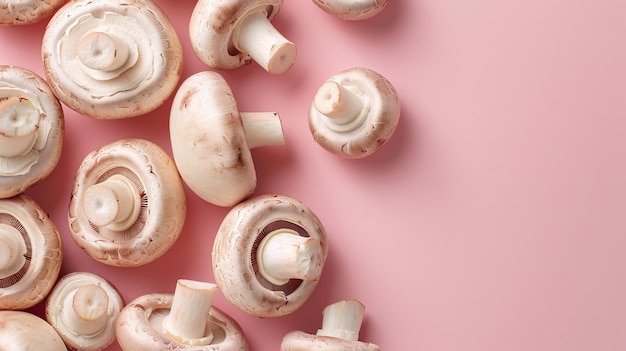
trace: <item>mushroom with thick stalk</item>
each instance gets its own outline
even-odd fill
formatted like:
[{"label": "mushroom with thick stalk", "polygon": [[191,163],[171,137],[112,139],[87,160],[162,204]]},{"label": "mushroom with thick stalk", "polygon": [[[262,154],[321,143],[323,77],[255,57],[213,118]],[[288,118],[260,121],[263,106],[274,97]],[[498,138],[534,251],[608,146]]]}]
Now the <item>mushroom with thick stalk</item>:
[{"label": "mushroom with thick stalk", "polygon": [[166,152],[159,146],[147,140],[132,138],[119,140],[96,149],[86,156],[76,174],[68,214],[69,227],[72,237],[83,250],[96,260],[109,265],[118,266],[139,266],[153,261],[164,254],[174,243],[182,230],[186,212],[186,201],[183,184],[174,163]]},{"label": "mushroom with thick stalk", "polygon": [[0,350],[13,351],[21,350],[54,351],[67,351],[66,346],[54,328],[42,318],[29,312],[8,310],[0,310]]},{"label": "mushroom with thick stalk", "polygon": [[49,175],[57,165],[61,155],[64,135],[64,118],[62,109],[59,102],[44,79],[32,71],[21,67],[0,65],[0,198],[8,198],[19,194]]},{"label": "mushroom with thick stalk", "polygon": [[345,158],[354,159],[369,156],[383,146],[393,134],[398,124],[401,110],[398,95],[394,87],[384,76],[370,69],[359,67],[355,67],[340,72],[332,76],[319,87],[315,94],[309,110],[309,127],[315,141],[329,152]]},{"label": "mushroom with thick stalk", "polygon": [[7,309],[20,310],[29,308],[44,300],[51,290],[56,282],[61,268],[63,254],[61,237],[56,226],[41,207],[32,199],[23,193],[8,199],[0,199],[0,310]]},{"label": "mushroom with thick stalk", "polygon": [[62,6],[65,0],[31,0],[27,1],[21,0],[0,0],[0,26],[13,26],[33,24],[51,16],[56,10]]},{"label": "mushroom with thick stalk", "polygon": [[180,40],[168,17],[152,0],[96,0],[90,1],[72,0],[62,7],[51,19],[44,34],[42,45],[42,54],[45,73],[54,92],[65,105],[82,114],[99,119],[115,119],[133,117],[145,114],[161,106],[175,90],[181,76],[183,64],[183,52]]},{"label": "mushroom with thick stalk", "polygon": [[386,7],[389,0],[313,0],[313,2],[326,12],[339,18],[346,20],[362,20],[370,18],[379,13]]},{"label": "mushroom with thick stalk", "polygon": [[117,340],[123,350],[132,351],[177,350],[196,350],[247,351],[248,347],[243,331],[236,321],[212,304],[217,288],[216,284],[183,279],[179,279],[174,294],[168,293],[157,293],[145,295],[137,298],[126,306],[122,311],[116,323]]},{"label": "mushroom with thick stalk", "polygon": [[227,82],[219,73],[208,71],[193,74],[182,83],[173,100],[170,117],[170,137],[174,159],[182,178],[194,193],[206,201],[219,206],[232,206],[250,196],[256,188],[256,173],[249,148],[270,145],[281,145],[285,144],[280,118],[276,112],[258,113],[239,113],[236,101]]},{"label": "mushroom with thick stalk", "polygon": [[190,39],[194,52],[202,62],[213,68],[229,70],[235,69],[249,63],[253,60],[271,74],[281,74],[288,70],[295,62],[297,52],[295,44],[286,39],[271,23],[282,5],[283,0],[199,0],[192,13],[189,26]]},{"label": "mushroom with thick stalk", "polygon": [[323,311],[323,317],[322,328],[318,330],[316,334],[310,334],[297,330],[288,333],[284,337],[281,343],[281,351],[337,350],[354,351],[379,351],[380,347],[375,344],[359,341],[359,333],[363,318],[365,307],[360,301],[353,299],[347,299],[328,305]]},{"label": "mushroom with thick stalk", "polygon": [[96,274],[85,272],[75,272],[66,275],[59,279],[50,293],[46,301],[46,308],[45,312],[47,321],[53,326],[68,347],[73,350],[94,351],[102,350],[115,340],[115,324],[121,310],[125,305],[122,297],[118,290],[106,279]]},{"label": "mushroom with thick stalk", "polygon": [[213,270],[216,282],[229,302],[244,312],[261,317],[273,317],[287,315],[299,309],[313,292],[320,278],[328,252],[325,230],[316,215],[302,203],[292,198],[281,195],[262,195],[242,202],[231,209],[224,219],[215,238],[212,253]]}]

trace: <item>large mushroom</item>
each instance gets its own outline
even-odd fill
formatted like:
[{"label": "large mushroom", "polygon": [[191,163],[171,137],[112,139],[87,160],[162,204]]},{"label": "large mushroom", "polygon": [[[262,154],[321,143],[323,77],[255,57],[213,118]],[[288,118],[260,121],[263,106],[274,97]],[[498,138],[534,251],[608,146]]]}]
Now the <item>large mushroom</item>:
[{"label": "large mushroom", "polygon": [[134,138],[119,140],[96,149],[86,156],[76,174],[68,212],[69,227],[72,237],[83,250],[96,260],[109,265],[118,266],[139,266],[153,261],[164,254],[174,243],[182,230],[186,212],[186,201],[183,185],[174,163],[166,152],[159,146],[147,140]]},{"label": "large mushroom", "polygon": [[12,26],[33,24],[51,16],[57,9],[63,5],[64,0],[32,0],[28,1],[20,0],[0,0],[0,26]]},{"label": "large mushroom", "polygon": [[271,22],[282,6],[282,0],[199,0],[192,13],[189,26],[190,40],[195,53],[202,62],[213,68],[229,70],[235,69],[254,60],[267,71],[272,74],[282,74],[292,66],[296,57],[296,46],[277,31]]},{"label": "large mushroom", "polygon": [[218,350],[227,351],[248,351],[248,346],[243,331],[236,321],[212,304],[213,298],[217,288],[216,284],[183,279],[179,279],[174,294],[168,293],[154,293],[138,297],[124,308],[117,320],[116,327],[117,340],[123,350],[132,351],[174,350],[214,351]]},{"label": "large mushroom", "polygon": [[2,310],[0,313],[0,350],[13,351],[22,350],[29,351],[33,350],[42,351],[67,351],[65,344],[52,326],[48,324],[45,320],[29,312],[19,311]]},{"label": "large mushroom", "polygon": [[0,198],[7,198],[17,195],[49,175],[57,165],[61,155],[64,133],[64,118],[61,105],[45,81],[39,75],[25,68],[14,66],[0,65]]},{"label": "large mushroom", "polygon": [[362,20],[370,18],[379,13],[386,7],[389,0],[313,0],[314,3],[326,12],[339,18],[346,20]]},{"label": "large mushroom", "polygon": [[243,202],[232,208],[223,221],[215,238],[212,253],[213,270],[216,281],[224,295],[230,303],[246,313],[262,317],[273,317],[287,315],[299,309],[313,292],[319,280],[328,252],[325,230],[316,215],[302,203],[292,198],[282,195],[261,195]]},{"label": "large mushroom", "polygon": [[99,119],[115,119],[132,117],[145,114],[161,106],[174,91],[182,73],[183,53],[180,39],[166,14],[151,0],[94,0],[90,1],[72,0],[57,11],[48,24],[42,41],[42,53],[45,72],[54,92],[63,103],[82,114]]},{"label": "large mushroom", "polygon": [[309,127],[315,141],[329,152],[350,159],[362,158],[372,154],[384,145],[392,135],[398,124],[401,110],[398,95],[392,84],[381,74],[370,69],[361,67],[355,67],[340,72],[332,76],[319,87],[314,96],[309,112]]},{"label": "large mushroom", "polygon": [[182,83],[173,100],[170,117],[170,132],[173,157],[182,178],[194,193],[206,201],[219,206],[232,206],[250,196],[256,188],[256,173],[249,148],[270,145],[280,145],[285,144],[280,118],[276,112],[260,113],[239,113],[235,99],[227,82],[219,73],[208,71],[193,74]]},{"label": "large mushroom", "polygon": [[12,198],[6,199],[0,199],[0,310],[5,309],[20,310],[29,308],[44,300],[56,282],[60,271],[63,255],[61,237],[55,225],[42,208],[32,199],[23,193]]}]

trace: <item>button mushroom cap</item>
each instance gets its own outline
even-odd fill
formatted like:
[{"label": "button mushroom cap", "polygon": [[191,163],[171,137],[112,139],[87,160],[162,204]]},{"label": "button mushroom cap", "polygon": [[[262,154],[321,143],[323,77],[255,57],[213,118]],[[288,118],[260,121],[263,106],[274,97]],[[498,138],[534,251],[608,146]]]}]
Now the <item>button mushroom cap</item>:
[{"label": "button mushroom cap", "polygon": [[164,254],[174,243],[182,230],[186,211],[186,200],[182,181],[171,158],[161,147],[147,140],[132,138],[119,140],[96,149],[86,156],[76,174],[68,214],[69,229],[72,237],[81,248],[93,258],[105,264],[116,266],[139,266],[153,261]]},{"label": "button mushroom cap", "polygon": [[54,329],[43,319],[29,312],[2,310],[0,313],[0,339],[2,343],[0,350],[4,350],[8,351],[19,350],[29,351],[33,350],[42,351],[68,351],[61,338]]},{"label": "button mushroom cap", "polygon": [[53,91],[64,104],[82,114],[99,119],[115,119],[132,117],[145,114],[161,106],[174,91],[182,73],[183,61],[182,45],[175,29],[166,15],[152,0],[100,0],[90,1],[72,0],[59,9],[51,19],[44,34],[42,44],[42,54],[44,69]]},{"label": "button mushroom cap", "polygon": [[61,155],[64,135],[64,118],[61,105],[43,78],[31,71],[21,67],[0,65],[0,198],[8,198],[19,194],[49,175],[57,165]]},{"label": "button mushroom cap", "polygon": [[45,312],[47,321],[53,326],[68,347],[74,350],[91,351],[103,350],[115,340],[115,324],[120,312],[124,306],[123,298],[117,289],[106,279],[96,274],[85,272],[74,272],[64,276],[57,282],[47,298]]},{"label": "button mushroom cap", "polygon": [[0,310],[5,309],[20,310],[29,308],[44,300],[56,282],[60,271],[63,255],[61,238],[57,228],[45,212],[36,202],[26,195],[22,194],[6,199],[0,199]]},{"label": "button mushroom cap", "polygon": [[317,216],[301,202],[286,196],[267,194],[246,200],[233,207],[224,219],[218,230],[212,251],[212,262],[215,279],[223,294],[230,303],[246,313],[262,317],[272,317],[290,314],[300,308],[312,294],[319,280],[328,253],[328,249],[325,231]]},{"label": "button mushroom cap", "polygon": [[341,157],[353,159],[369,156],[383,146],[390,139],[398,124],[401,110],[398,95],[392,84],[382,75],[370,69],[359,67],[355,67],[340,72],[332,76],[318,88],[311,104],[309,112],[309,127],[315,141],[326,150]]},{"label": "button mushroom cap", "polygon": [[370,18],[382,11],[390,0],[313,0],[314,3],[328,13],[345,20],[362,20]]},{"label": "button mushroom cap", "polygon": [[0,0],[0,26],[7,26],[26,25],[38,22],[52,15],[64,2],[64,0],[32,0],[28,1],[18,0]]}]

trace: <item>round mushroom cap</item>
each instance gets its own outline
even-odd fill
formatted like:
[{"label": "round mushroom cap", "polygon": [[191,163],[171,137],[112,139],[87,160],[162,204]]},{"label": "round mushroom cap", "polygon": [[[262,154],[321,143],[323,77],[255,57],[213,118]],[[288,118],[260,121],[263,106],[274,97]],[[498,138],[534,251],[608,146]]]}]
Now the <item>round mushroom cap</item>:
[{"label": "round mushroom cap", "polygon": [[382,147],[387,142],[394,132],[398,124],[401,110],[398,95],[392,84],[382,75],[370,69],[361,67],[355,67],[340,72],[329,78],[326,82],[333,82],[355,95],[363,106],[359,116],[349,123],[337,123],[316,109],[315,98],[310,107],[309,114],[309,127],[314,140],[327,151],[342,157],[352,159],[362,158],[370,155]]},{"label": "round mushroom cap", "polygon": [[358,341],[351,341],[329,336],[321,336],[307,333],[297,330],[288,333],[284,336],[281,342],[280,351],[313,351],[317,350],[321,351],[325,350],[332,351],[338,350],[347,351],[380,351],[380,347],[378,345],[366,342]]},{"label": "round mushroom cap", "polygon": [[[64,133],[64,117],[61,105],[43,78],[31,71],[21,67],[0,65],[0,144],[0,198],[8,198],[24,192],[27,188],[35,184],[49,175],[57,165],[61,156]],[[23,144],[10,149],[7,144],[16,142]],[[19,105],[20,110],[15,107],[3,107],[9,104]]]},{"label": "round mushroom cap", "polygon": [[234,96],[226,80],[218,72],[204,71],[192,75],[182,83],[173,100],[170,117],[170,136],[174,160],[182,178],[194,193],[206,201],[219,206],[231,206],[250,196],[256,188],[256,174],[240,114]]},{"label": "round mushroom cap", "polygon": [[326,12],[344,20],[362,20],[370,18],[382,11],[386,6],[389,0],[314,0],[312,1]]},{"label": "round mushroom cap", "polygon": [[48,324],[45,320],[29,312],[2,310],[0,313],[0,351],[30,350],[61,351],[68,351],[61,338],[57,333],[52,326]]},{"label": "round mushroom cap", "polygon": [[[161,147],[147,140],[130,138],[118,140],[93,151],[85,157],[76,174],[68,214],[69,227],[72,237],[81,248],[97,261],[114,266],[139,266],[153,261],[163,255],[176,241],[183,227],[186,211],[186,201],[183,184],[173,161]],[[91,221],[85,211],[86,193],[92,186],[102,184],[108,180],[122,178],[129,184],[133,194],[139,198],[140,206],[136,214],[136,220],[128,224],[127,228],[118,228],[96,224]]]},{"label": "round mushroom cap", "polygon": [[228,315],[216,307],[212,306],[207,317],[207,327],[211,328],[213,339],[209,345],[193,346],[175,341],[165,336],[162,332],[162,323],[164,318],[169,315],[173,300],[175,294],[167,293],[155,293],[139,297],[124,307],[116,323],[116,333],[118,342],[123,350],[132,351],[177,350],[197,351],[208,350],[241,351],[248,351],[248,346],[243,331],[237,322]]},{"label": "round mushroom cap", "polygon": [[[55,225],[44,210],[33,200],[24,193],[8,199],[0,199],[0,229],[3,233],[0,239],[10,239],[14,245],[4,242],[0,242],[0,250],[4,246],[10,252],[15,252],[11,247],[17,248],[21,256],[25,258],[18,267],[12,267],[4,273],[0,272],[0,310],[5,309],[20,310],[29,308],[44,300],[55,284],[59,274],[63,258],[62,243],[60,235]],[[3,262],[6,256],[0,258]],[[7,253],[2,250],[3,256]]]},{"label": "round mushroom cap", "polygon": [[38,22],[52,15],[64,2],[64,0],[32,0],[28,1],[20,0],[0,0],[0,26],[9,26],[26,25]]},{"label": "round mushroom cap", "polygon": [[216,282],[223,294],[229,302],[244,312],[261,317],[273,317],[287,315],[299,309],[311,295],[319,280],[290,279],[286,284],[275,285],[263,277],[257,261],[257,251],[263,239],[270,234],[279,230],[287,229],[303,237],[311,237],[319,240],[322,251],[321,266],[325,262],[328,252],[328,247],[325,231],[319,219],[312,211],[299,201],[283,195],[271,195],[267,194],[246,200],[233,207],[224,219],[215,238],[212,254],[213,270]]},{"label": "round mushroom cap", "polygon": [[57,11],[48,24],[42,41],[42,54],[45,73],[54,92],[63,103],[82,114],[99,119],[115,119],[133,117],[145,114],[161,106],[174,91],[182,73],[183,61],[183,52],[180,40],[168,17],[152,0],[124,0],[88,1],[72,0]]}]

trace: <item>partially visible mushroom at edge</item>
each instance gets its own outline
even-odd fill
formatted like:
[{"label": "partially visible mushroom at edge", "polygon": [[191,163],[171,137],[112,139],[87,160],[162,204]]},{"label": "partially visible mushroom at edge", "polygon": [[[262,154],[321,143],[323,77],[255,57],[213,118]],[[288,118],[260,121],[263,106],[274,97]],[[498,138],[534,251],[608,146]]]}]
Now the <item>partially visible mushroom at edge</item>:
[{"label": "partially visible mushroom at edge", "polygon": [[348,20],[362,20],[370,18],[381,12],[388,4],[389,0],[313,0],[314,3],[326,12],[341,19]]},{"label": "partially visible mushroom at edge", "polygon": [[39,22],[51,16],[57,9],[63,5],[64,0],[32,0],[28,1],[18,0],[0,0],[0,26],[10,26],[27,25]]},{"label": "partially visible mushroom at edge", "polygon": [[50,325],[42,318],[29,312],[22,311],[0,310],[0,346],[0,350],[15,351],[30,350],[43,351],[67,351],[66,346],[54,328]]}]

